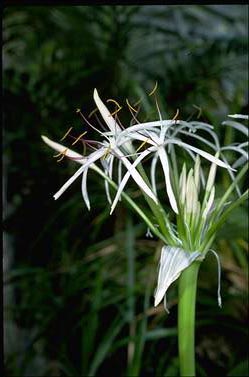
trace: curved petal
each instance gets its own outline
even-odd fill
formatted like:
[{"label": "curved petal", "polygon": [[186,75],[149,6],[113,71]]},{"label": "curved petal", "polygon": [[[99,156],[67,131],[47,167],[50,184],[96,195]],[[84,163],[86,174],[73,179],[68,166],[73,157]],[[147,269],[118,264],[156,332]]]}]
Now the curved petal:
[{"label": "curved petal", "polygon": [[65,155],[67,157],[71,158],[77,162],[81,164],[82,164],[86,163],[87,159],[87,158],[72,150],[67,148],[63,145],[56,142],[43,135],[41,135],[42,140],[49,146],[53,149],[61,153],[66,150]]},{"label": "curved petal", "polygon": [[90,203],[87,190],[87,180],[88,168],[86,168],[83,173],[82,176],[82,183],[81,187],[82,191],[82,195],[85,203],[89,211],[90,211]]},{"label": "curved petal", "polygon": [[[111,209],[110,214],[112,214],[120,197],[125,186],[131,174],[131,172],[129,169],[124,176],[120,184],[119,183],[119,187],[113,202],[112,205]],[[132,166],[133,169],[149,154],[152,152],[149,150],[143,151],[140,155],[131,166]]]},{"label": "curved petal", "polygon": [[97,89],[94,89],[94,93],[93,97],[97,107],[99,110],[105,122],[109,128],[112,132],[114,135],[117,131],[121,131],[121,129],[115,120],[111,115],[109,111],[105,105],[100,98],[98,94]]},{"label": "curved petal", "polygon": [[191,253],[187,252],[180,248],[168,246],[163,246],[161,251],[161,255],[159,267],[158,280],[157,287],[155,293],[155,299],[154,306],[157,306],[161,302],[167,291],[170,285],[180,276],[181,272],[185,269],[194,261],[201,256],[201,253],[197,251]]},{"label": "curved petal", "polygon": [[178,214],[178,210],[176,201],[174,193],[171,185],[169,169],[169,165],[167,155],[164,149],[163,148],[159,148],[158,150],[158,154],[163,168],[165,178],[166,188],[166,189],[171,206],[174,211],[174,212]]},{"label": "curved petal", "polygon": [[155,195],[145,182],[141,176],[134,167],[125,156],[119,149],[115,149],[115,152],[120,159],[122,159],[122,161],[125,166],[134,180],[143,191],[156,203],[158,203],[158,200]]},{"label": "curved petal", "polygon": [[76,172],[61,188],[57,193],[53,195],[54,199],[57,200],[75,180],[82,174],[84,170],[105,154],[106,148],[101,148],[101,149],[94,152],[90,155],[89,155],[85,164],[79,168]]}]

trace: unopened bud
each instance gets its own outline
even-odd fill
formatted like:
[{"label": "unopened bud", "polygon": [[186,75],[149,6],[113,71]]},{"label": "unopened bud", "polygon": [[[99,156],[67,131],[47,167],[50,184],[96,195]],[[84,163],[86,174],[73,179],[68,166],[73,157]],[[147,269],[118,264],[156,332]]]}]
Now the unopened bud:
[{"label": "unopened bud", "polygon": [[210,195],[205,208],[202,215],[203,218],[206,218],[212,206],[214,201],[215,191],[215,187],[213,186],[211,190]]},{"label": "unopened bud", "polygon": [[[209,192],[210,192],[213,186],[215,179],[217,167],[217,164],[213,163],[212,164],[210,168],[209,174],[206,186],[206,191]],[[219,154],[219,152],[216,152],[215,157],[218,158]]]},{"label": "unopened bud", "polygon": [[195,213],[195,212],[197,208],[197,204],[198,196],[196,186],[194,180],[193,174],[193,170],[192,168],[189,172],[187,180],[186,195],[186,213],[188,214]]},{"label": "unopened bud", "polygon": [[184,163],[180,177],[179,182],[179,188],[180,198],[180,202],[182,205],[185,201],[186,193],[186,167],[185,163]]},{"label": "unopened bud", "polygon": [[194,169],[194,181],[196,186],[197,192],[199,192],[200,184],[200,158],[198,154],[196,157]]}]

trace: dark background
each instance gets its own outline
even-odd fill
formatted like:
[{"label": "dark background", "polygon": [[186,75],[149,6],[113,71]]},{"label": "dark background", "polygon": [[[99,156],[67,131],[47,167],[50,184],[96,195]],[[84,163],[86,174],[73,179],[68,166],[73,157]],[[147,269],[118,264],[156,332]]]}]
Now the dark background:
[{"label": "dark background", "polygon": [[[170,316],[166,314],[162,306],[153,310],[153,290],[155,286],[159,247],[157,240],[145,238],[146,226],[121,202],[111,217],[102,182],[97,175],[90,174],[88,187],[92,209],[89,213],[82,200],[79,182],[75,183],[57,202],[51,197],[76,169],[75,164],[65,161],[59,163],[51,156],[55,153],[41,142],[41,133],[58,141],[72,125],[78,135],[84,128],[74,109],[80,107],[86,116],[94,109],[93,90],[96,86],[102,99],[114,98],[124,105],[126,97],[133,103],[143,96],[142,119],[158,119],[155,103],[147,96],[157,82],[160,108],[165,118],[172,118],[179,107],[182,119],[196,119],[201,107],[201,120],[213,124],[224,142],[237,141],[232,130],[224,132],[220,125],[228,114],[248,113],[247,87],[248,83],[248,5],[93,6],[26,6],[5,8],[3,15],[3,127],[4,277],[4,299],[5,361],[6,376],[74,376],[78,375],[121,376],[178,376],[177,339],[177,282],[169,291]],[[200,271],[197,307],[197,337],[196,342],[198,375],[246,376],[248,372],[247,355],[247,270],[248,240],[246,207],[240,207],[231,217],[213,246],[221,254],[223,309],[218,308],[216,299],[217,271],[214,258],[208,257]],[[128,110],[122,113],[123,122],[131,121]],[[221,191],[228,183],[222,178],[219,183]],[[140,193],[133,190],[133,196],[139,199]]]}]

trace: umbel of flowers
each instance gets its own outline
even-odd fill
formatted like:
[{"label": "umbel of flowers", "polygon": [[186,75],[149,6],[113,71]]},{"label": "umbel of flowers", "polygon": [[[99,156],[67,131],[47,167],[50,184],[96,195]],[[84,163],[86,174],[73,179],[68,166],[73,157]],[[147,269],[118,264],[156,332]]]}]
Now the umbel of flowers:
[{"label": "umbel of flowers", "polygon": [[[194,356],[194,329],[196,285],[199,266],[212,245],[217,231],[227,218],[232,210],[247,198],[248,191],[241,193],[238,184],[248,168],[248,141],[222,146],[212,126],[206,123],[195,121],[189,122],[177,119],[163,120],[157,104],[159,120],[141,123],[137,119],[137,110],[126,101],[134,122],[126,128],[122,125],[117,115],[121,107],[115,100],[111,100],[118,108],[111,114],[95,88],[93,97],[98,110],[104,122],[99,129],[92,125],[79,109],[77,111],[83,119],[86,127],[95,131],[98,136],[98,140],[87,140],[86,131],[76,138],[72,137],[70,129],[62,139],[73,138],[73,145],[80,141],[84,147],[84,156],[42,135],[43,141],[59,153],[55,156],[61,161],[64,157],[73,160],[81,166],[54,195],[54,199],[58,199],[71,185],[77,178],[81,176],[81,191],[86,206],[90,211],[90,201],[87,188],[87,176],[90,169],[101,175],[104,180],[107,198],[110,204],[110,215],[123,197],[145,222],[149,228],[164,244],[161,251],[157,287],[155,291],[155,307],[163,300],[166,309],[166,292],[173,281],[180,277],[179,287],[178,326],[180,365],[181,375],[195,375]],[[131,178],[142,191],[151,214],[146,213],[123,191]],[[216,196],[215,180],[217,168],[226,169],[231,179],[231,184],[221,198]],[[231,127],[248,137],[248,129],[242,122],[249,118],[244,115],[235,114],[222,124]],[[158,168],[162,170],[165,183],[164,203],[159,198],[157,187]],[[188,165],[177,158],[181,148],[189,157]],[[211,164],[207,175],[202,167],[202,159]],[[236,157],[233,162],[227,160],[226,155],[227,151],[233,152]],[[238,197],[229,203],[229,197],[235,190]],[[149,160],[149,175],[142,164],[146,158],[146,168]],[[115,197],[111,197],[110,186],[116,189]],[[218,302],[221,307],[220,287],[218,284]],[[174,212],[174,219],[170,221],[168,216]],[[220,279],[220,268],[218,255],[214,252],[218,262]],[[169,204],[167,212],[165,202]],[[117,163],[117,170],[113,167]]]}]

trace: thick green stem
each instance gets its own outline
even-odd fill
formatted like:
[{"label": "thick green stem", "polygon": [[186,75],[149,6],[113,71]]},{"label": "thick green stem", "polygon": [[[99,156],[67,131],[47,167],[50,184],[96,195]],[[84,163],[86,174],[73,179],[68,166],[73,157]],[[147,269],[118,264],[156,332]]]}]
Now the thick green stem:
[{"label": "thick green stem", "polygon": [[195,311],[196,299],[197,281],[200,262],[194,262],[187,268],[181,273],[179,280],[179,292],[178,315],[178,346],[179,350],[180,372],[180,376],[195,376]]}]

